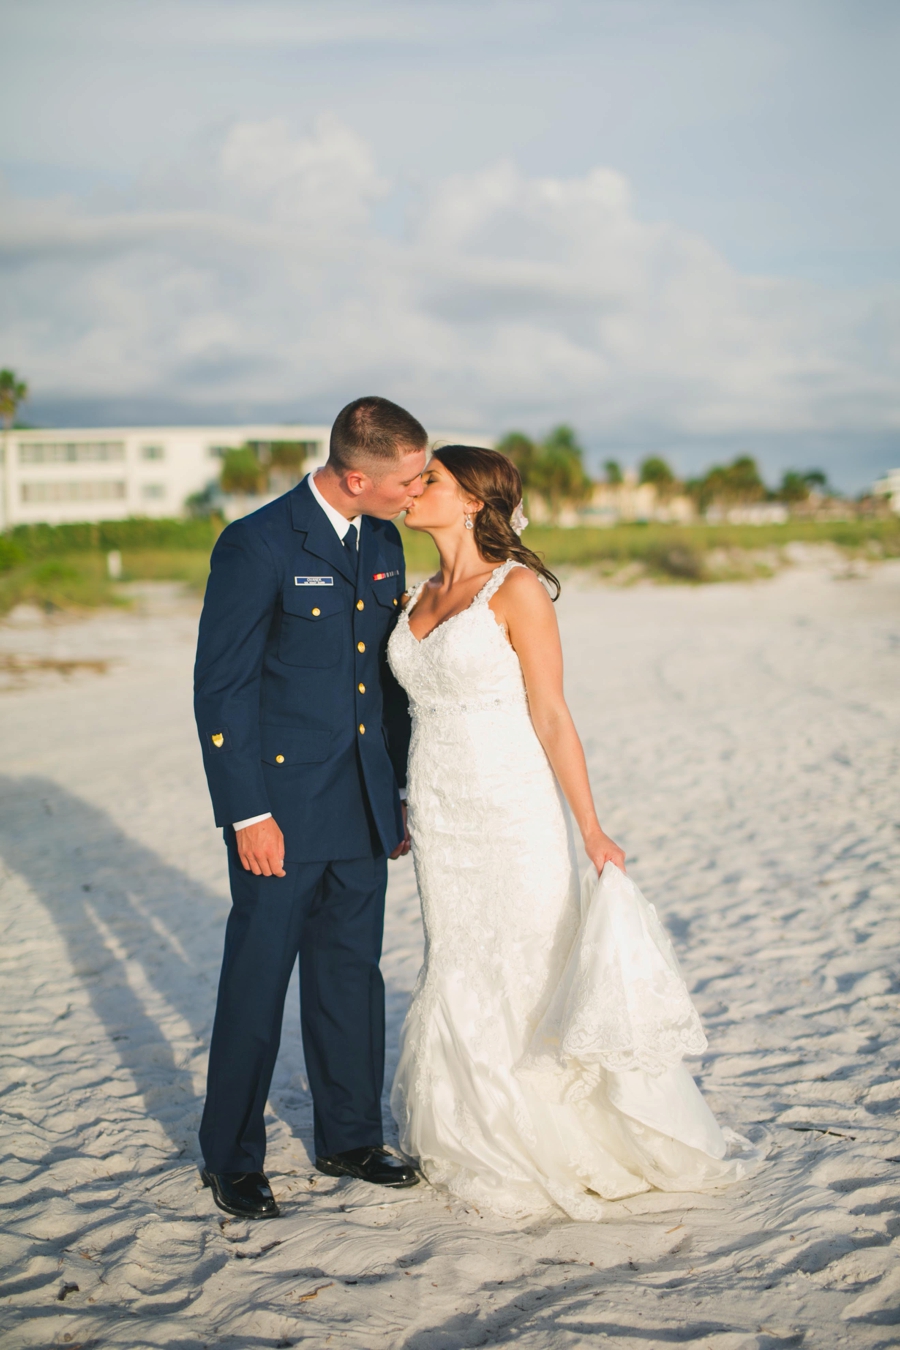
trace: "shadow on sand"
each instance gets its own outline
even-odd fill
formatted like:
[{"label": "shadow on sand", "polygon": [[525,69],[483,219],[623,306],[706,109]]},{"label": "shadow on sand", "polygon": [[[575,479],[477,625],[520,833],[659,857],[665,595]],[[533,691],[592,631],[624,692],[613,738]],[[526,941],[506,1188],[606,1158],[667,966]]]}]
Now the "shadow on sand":
[{"label": "shadow on sand", "polygon": [[[0,854],[9,868],[22,876],[48,911],[65,944],[72,967],[83,984],[123,1067],[130,1074],[150,1116],[158,1120],[172,1143],[173,1156],[199,1157],[195,1133],[202,1107],[190,1063],[208,1047],[229,901],[127,836],[108,814],[45,778],[0,776]],[[298,1121],[311,1119],[311,1103],[303,1102]],[[296,1130],[309,1150],[313,1144],[302,1127]],[[302,1051],[291,1042],[292,1059]]]}]

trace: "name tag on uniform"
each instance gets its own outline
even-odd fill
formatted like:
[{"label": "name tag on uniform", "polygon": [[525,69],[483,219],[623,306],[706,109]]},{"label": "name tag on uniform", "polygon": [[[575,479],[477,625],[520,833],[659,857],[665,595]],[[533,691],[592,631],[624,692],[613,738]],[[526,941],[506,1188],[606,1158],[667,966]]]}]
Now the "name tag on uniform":
[{"label": "name tag on uniform", "polygon": [[400,576],[399,568],[395,570],[380,572],[372,575],[372,581],[378,581],[389,578]]},{"label": "name tag on uniform", "polygon": [[311,587],[330,586],[334,586],[334,580],[332,576],[295,576],[294,581],[295,586]]}]

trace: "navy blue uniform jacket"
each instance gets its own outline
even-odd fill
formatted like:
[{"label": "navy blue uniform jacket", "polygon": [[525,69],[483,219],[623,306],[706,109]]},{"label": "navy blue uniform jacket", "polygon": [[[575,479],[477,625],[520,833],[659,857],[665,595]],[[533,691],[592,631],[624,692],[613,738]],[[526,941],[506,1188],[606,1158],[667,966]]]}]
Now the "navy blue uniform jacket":
[{"label": "navy blue uniform jacket", "polygon": [[400,534],[392,523],[364,516],[359,519],[359,567],[356,579],[346,550],[304,480],[295,490],[224,529],[214,548],[200,627],[195,672],[195,711],[216,822],[228,832],[232,823],[270,811],[285,835],[285,862],[349,859],[392,852],[404,835],[397,787],[405,787],[410,728],[407,700],[386,665],[386,644],[397,618],[406,581]]}]

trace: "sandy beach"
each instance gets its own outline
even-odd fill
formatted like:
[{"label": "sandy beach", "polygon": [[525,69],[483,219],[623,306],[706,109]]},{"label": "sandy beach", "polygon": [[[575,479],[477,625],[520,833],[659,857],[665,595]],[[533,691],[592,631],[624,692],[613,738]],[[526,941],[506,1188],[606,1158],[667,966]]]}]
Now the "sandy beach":
[{"label": "sandy beach", "polygon": [[[424,1186],[394,1194],[316,1174],[310,1163],[311,1122],[293,985],[270,1103],[268,1169],[284,1217],[259,1225],[225,1218],[199,1184],[197,1136],[227,901],[224,847],[212,819],[191,712],[190,678],[198,605],[168,587],[147,588],[137,610],[76,620],[21,611],[0,628],[0,866],[3,1206],[0,1344],[5,1347],[350,1347],[362,1350],[445,1350],[513,1344],[526,1350],[685,1345],[711,1350],[896,1346],[900,1333],[900,906],[900,563],[887,563],[841,576],[839,567],[795,567],[770,582],[608,589],[574,578],[559,604],[571,705],[585,743],[603,825],[628,849],[631,873],[671,931],[711,1045],[692,1067],[720,1120],[755,1139],[769,1155],[755,1179],[711,1196],[651,1194],[609,1205],[605,1223],[546,1222],[516,1227],[455,1205]],[[383,967],[388,988],[388,1076],[423,943],[410,860],[392,864]]]}]

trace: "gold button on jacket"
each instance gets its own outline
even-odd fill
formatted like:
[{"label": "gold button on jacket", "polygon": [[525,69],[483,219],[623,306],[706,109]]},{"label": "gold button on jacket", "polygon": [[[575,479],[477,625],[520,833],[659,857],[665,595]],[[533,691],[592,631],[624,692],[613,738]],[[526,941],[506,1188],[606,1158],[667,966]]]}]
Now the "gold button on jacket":
[{"label": "gold button on jacket", "polygon": [[358,691],[363,695],[366,691],[366,687],[364,683],[358,683]]},{"label": "gold button on jacket", "polygon": [[365,643],[362,641],[357,642],[357,649],[360,653],[364,653],[366,649]]},{"label": "gold button on jacket", "polygon": [[276,755],[275,760],[276,763],[280,764],[284,762],[284,756],[279,754],[280,755]]},{"label": "gold button on jacket", "polygon": [[318,617],[321,613],[320,607],[312,607],[312,615]]},{"label": "gold button on jacket", "polygon": [[359,726],[359,731],[361,735],[364,735],[366,729],[364,724],[360,723]]},{"label": "gold button on jacket", "polygon": [[365,607],[363,599],[357,599],[356,606],[357,610],[362,611]]}]

